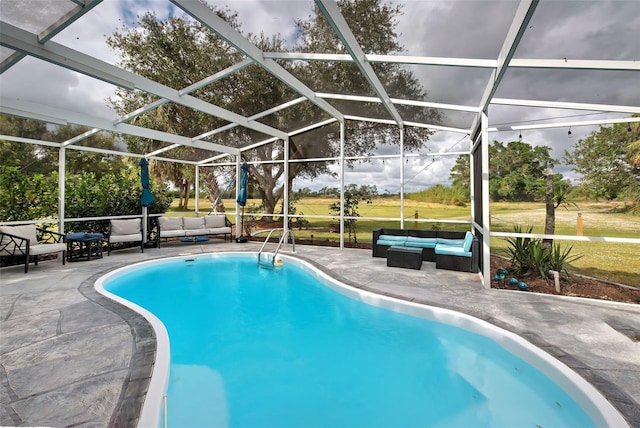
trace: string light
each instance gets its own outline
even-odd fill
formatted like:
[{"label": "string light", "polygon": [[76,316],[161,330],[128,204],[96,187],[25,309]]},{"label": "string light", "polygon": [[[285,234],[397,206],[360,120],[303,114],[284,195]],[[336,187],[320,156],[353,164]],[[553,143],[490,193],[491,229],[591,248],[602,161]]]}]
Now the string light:
[{"label": "string light", "polygon": [[522,138],[522,135],[520,131],[519,135],[519,139],[521,142]]},{"label": "string light", "polygon": [[572,127],[569,127],[568,134],[570,137],[572,135],[571,128]]},{"label": "string light", "polygon": [[632,127],[631,129],[630,123],[628,123],[628,127],[627,132],[632,132]]}]

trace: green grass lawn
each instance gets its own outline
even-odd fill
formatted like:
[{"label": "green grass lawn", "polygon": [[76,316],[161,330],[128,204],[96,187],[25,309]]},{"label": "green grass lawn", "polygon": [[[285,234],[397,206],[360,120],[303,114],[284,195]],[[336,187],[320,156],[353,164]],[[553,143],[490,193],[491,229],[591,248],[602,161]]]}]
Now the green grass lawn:
[{"label": "green grass lawn", "polygon": [[[640,287],[640,244],[575,241],[559,241],[562,246],[573,245],[572,254],[583,255],[574,264],[572,272],[633,286]],[[616,205],[610,202],[582,204],[569,210],[561,208],[556,209],[556,235],[577,235],[578,213],[580,213],[583,225],[583,235],[634,238],[640,238],[640,217],[615,212]],[[506,203],[491,203],[491,226],[493,231],[512,232],[515,225],[520,225],[524,231],[533,225],[533,233],[543,233],[545,217],[544,203]],[[470,208],[405,200],[405,228],[452,230],[469,230],[468,224],[433,222],[421,222],[414,224],[414,216],[417,210],[419,219],[470,220]],[[370,204],[361,204],[359,211],[360,217],[400,217],[399,198],[377,198]],[[340,235],[329,230],[330,219],[306,218],[307,224],[302,230],[295,229],[295,237],[339,241]],[[329,216],[329,205],[336,199],[326,198],[304,198],[296,204],[297,214],[308,216]],[[379,228],[400,228],[400,221],[359,219],[357,223],[357,241],[370,244],[373,230]],[[190,199],[189,211],[178,211],[173,204],[166,215],[175,216],[194,215],[195,201]],[[493,237],[491,241],[492,253],[501,254],[507,244],[503,238]],[[234,222],[235,199],[225,199],[224,203],[230,219]],[[208,200],[201,199],[199,203],[200,215],[207,214],[211,205]],[[259,200],[249,200],[247,206],[260,204]]]}]

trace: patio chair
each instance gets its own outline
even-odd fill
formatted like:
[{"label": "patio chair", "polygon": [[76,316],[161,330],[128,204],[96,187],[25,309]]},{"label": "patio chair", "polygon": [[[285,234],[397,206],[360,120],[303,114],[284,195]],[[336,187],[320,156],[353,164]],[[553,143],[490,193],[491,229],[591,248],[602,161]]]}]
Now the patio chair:
[{"label": "patio chair", "polygon": [[144,252],[143,239],[143,235],[141,225],[141,219],[118,219],[110,220],[108,235],[108,254],[109,256],[112,249],[112,244],[119,243],[140,242],[141,252]]},{"label": "patio chair", "polygon": [[25,273],[28,273],[28,265],[32,258],[36,266],[38,263],[38,256],[53,253],[61,253],[63,266],[65,264],[66,254],[66,249],[65,236],[59,233],[38,228],[34,225],[18,225],[16,226],[0,226],[0,257],[24,257],[24,267]]}]

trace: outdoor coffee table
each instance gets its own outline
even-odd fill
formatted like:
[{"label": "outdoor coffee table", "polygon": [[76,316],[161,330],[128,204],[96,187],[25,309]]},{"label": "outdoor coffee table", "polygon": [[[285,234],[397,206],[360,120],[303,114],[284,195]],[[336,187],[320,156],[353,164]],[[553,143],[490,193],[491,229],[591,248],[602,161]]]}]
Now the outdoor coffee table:
[{"label": "outdoor coffee table", "polygon": [[396,246],[391,246],[387,251],[387,266],[392,267],[396,267],[416,269],[421,269],[422,263],[422,249],[419,248]]},{"label": "outdoor coffee table", "polygon": [[103,258],[103,253],[104,235],[101,233],[87,233],[82,232],[78,233],[71,233],[66,235],[67,251],[67,259],[69,262],[80,261],[88,261],[92,259]]}]

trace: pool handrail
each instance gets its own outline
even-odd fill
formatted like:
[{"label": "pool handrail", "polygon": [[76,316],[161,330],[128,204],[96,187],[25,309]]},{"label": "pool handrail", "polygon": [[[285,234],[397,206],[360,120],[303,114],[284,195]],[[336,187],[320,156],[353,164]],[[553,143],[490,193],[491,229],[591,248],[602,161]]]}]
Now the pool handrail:
[{"label": "pool handrail", "polygon": [[295,252],[295,238],[292,230],[289,229],[285,230],[282,228],[276,228],[270,230],[268,235],[258,253],[258,266],[266,266],[261,264],[261,256],[266,245],[268,243],[271,236],[275,231],[284,231],[279,240],[278,244],[271,260],[271,267],[274,267],[277,254],[280,249],[282,245],[285,241],[287,236],[290,235],[292,244],[292,252],[296,253]]}]

